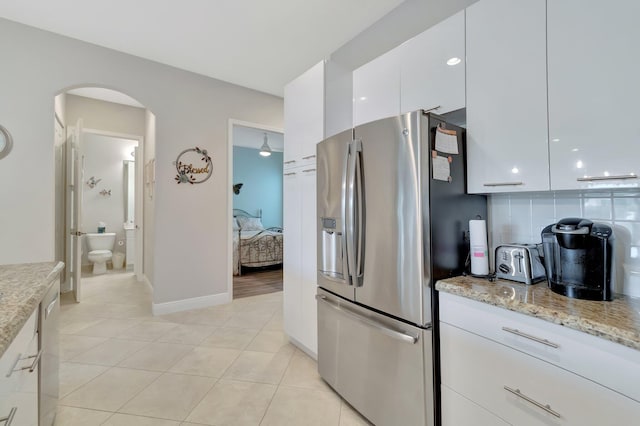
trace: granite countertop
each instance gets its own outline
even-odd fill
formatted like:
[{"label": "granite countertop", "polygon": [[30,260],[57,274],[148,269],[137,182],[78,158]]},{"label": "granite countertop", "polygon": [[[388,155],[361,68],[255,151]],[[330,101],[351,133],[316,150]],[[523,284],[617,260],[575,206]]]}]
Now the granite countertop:
[{"label": "granite countertop", "polygon": [[504,308],[603,338],[636,349],[640,350],[640,299],[623,295],[615,295],[612,301],[593,301],[573,299],[552,292],[547,286],[545,281],[530,285],[504,280],[489,281],[485,279],[464,276],[441,280],[436,283],[436,289],[441,292],[445,292]]},{"label": "granite countertop", "polygon": [[2,356],[22,327],[37,307],[52,282],[60,273],[65,265],[61,262],[43,262],[36,263],[9,265],[0,265],[0,356]]}]

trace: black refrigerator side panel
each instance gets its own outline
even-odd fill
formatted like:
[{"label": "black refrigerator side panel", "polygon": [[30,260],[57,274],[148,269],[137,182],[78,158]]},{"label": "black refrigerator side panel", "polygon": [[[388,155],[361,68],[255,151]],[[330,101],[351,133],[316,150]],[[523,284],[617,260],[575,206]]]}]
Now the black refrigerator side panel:
[{"label": "black refrigerator side panel", "polygon": [[[436,115],[430,115],[428,130],[428,142],[432,154],[422,167],[429,166],[429,198],[430,232],[432,275],[432,285],[438,280],[462,274],[469,249],[468,242],[468,232],[469,220],[478,218],[487,219],[487,204],[485,195],[471,195],[466,193],[466,134],[465,129],[449,124]],[[456,131],[457,135],[459,155],[437,151],[435,142],[437,127],[441,125],[446,129]],[[450,159],[450,181],[445,181],[433,179],[433,155],[434,151],[436,155]]]},{"label": "black refrigerator side panel", "polygon": [[[423,203],[429,203],[422,208],[428,213],[428,221],[423,222],[429,229],[429,248],[431,262],[430,281],[432,310],[433,314],[434,364],[435,425],[441,424],[440,400],[440,366],[438,293],[435,289],[435,284],[438,280],[460,275],[464,272],[469,248],[468,234],[469,220],[478,218],[487,219],[487,203],[485,195],[471,195],[466,193],[466,134],[465,129],[447,123],[437,115],[429,114],[422,131],[422,142],[429,145],[423,148],[423,153],[428,150],[430,155],[424,156],[422,171],[427,178],[422,181],[428,183],[428,188],[423,187]],[[441,125],[448,130],[455,130],[457,134],[458,154],[437,151],[435,142],[437,127]],[[446,181],[433,179],[433,155],[450,158],[450,179]]]}]

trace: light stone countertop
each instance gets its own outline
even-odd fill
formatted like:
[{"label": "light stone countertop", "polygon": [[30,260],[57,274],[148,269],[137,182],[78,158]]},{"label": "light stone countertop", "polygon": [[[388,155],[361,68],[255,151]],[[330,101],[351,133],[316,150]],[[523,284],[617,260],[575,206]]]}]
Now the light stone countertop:
[{"label": "light stone countertop", "polygon": [[44,262],[35,263],[8,265],[0,265],[0,357],[2,356],[27,320],[38,306],[53,280],[58,277],[64,266],[62,262]]},{"label": "light stone countertop", "polygon": [[615,294],[613,301],[593,301],[573,299],[552,292],[545,281],[530,285],[504,280],[489,281],[485,279],[461,276],[438,281],[435,286],[438,291],[449,293],[493,305],[551,322],[596,336],[636,349],[640,350],[640,298]]}]

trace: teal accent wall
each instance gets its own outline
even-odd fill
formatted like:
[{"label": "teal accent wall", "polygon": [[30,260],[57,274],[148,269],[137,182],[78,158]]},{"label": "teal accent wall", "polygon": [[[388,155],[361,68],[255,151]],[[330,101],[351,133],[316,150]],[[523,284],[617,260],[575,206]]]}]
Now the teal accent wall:
[{"label": "teal accent wall", "polygon": [[261,157],[257,149],[233,146],[233,180],[232,184],[243,183],[240,194],[233,194],[233,208],[242,209],[253,215],[257,215],[258,209],[262,209],[263,225],[267,227],[277,226],[282,227],[282,206],[283,200],[282,196],[283,182],[283,153],[274,151],[270,157]]}]

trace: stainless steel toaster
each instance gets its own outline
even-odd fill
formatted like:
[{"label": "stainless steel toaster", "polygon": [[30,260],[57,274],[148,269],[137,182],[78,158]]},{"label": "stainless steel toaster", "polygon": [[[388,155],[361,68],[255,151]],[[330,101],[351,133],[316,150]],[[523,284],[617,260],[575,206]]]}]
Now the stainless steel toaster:
[{"label": "stainless steel toaster", "polygon": [[496,247],[495,255],[495,268],[496,278],[505,279],[520,282],[527,284],[533,284],[546,278],[545,270],[540,258],[540,254],[538,248],[535,244],[507,244]]}]

